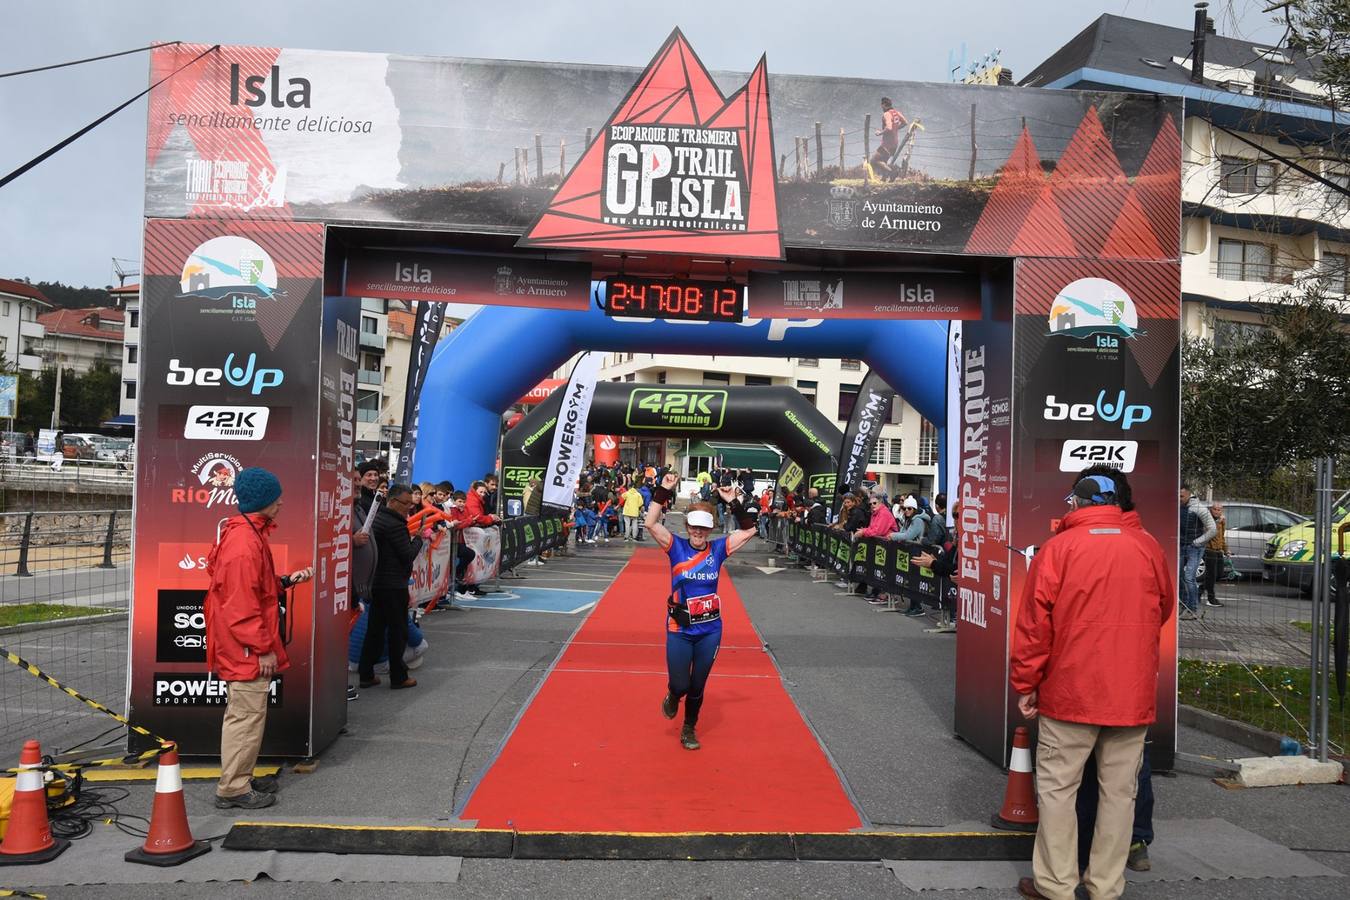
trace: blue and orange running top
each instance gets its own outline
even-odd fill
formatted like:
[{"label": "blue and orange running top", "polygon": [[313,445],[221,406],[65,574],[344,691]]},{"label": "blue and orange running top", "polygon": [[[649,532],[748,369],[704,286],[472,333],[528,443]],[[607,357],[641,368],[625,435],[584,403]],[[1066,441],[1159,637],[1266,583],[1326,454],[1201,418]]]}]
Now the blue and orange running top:
[{"label": "blue and orange running top", "polygon": [[693,635],[707,634],[721,630],[720,599],[717,595],[720,572],[727,557],[727,538],[710,539],[703,549],[695,549],[685,537],[672,535],[672,542],[667,551],[671,564],[671,596],[681,612],[690,615],[689,625],[677,621],[673,609],[667,612],[667,629]]}]

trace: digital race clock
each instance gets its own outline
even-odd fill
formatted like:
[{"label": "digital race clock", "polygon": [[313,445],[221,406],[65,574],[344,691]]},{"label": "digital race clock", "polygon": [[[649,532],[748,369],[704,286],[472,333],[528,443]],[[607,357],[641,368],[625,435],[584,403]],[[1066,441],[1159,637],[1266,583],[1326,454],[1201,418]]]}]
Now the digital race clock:
[{"label": "digital race clock", "polygon": [[623,276],[615,276],[605,280],[606,294],[605,313],[610,316],[692,320],[740,323],[744,316],[744,287],[728,281],[694,281],[677,279],[638,278]]}]

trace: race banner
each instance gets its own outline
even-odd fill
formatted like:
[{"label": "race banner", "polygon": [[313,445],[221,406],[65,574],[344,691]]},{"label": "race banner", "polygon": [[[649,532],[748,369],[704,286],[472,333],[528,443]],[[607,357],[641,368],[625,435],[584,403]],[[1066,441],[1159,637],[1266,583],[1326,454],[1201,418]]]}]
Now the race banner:
[{"label": "race banner", "polygon": [[895,393],[873,368],[864,379],[855,402],[838,456],[839,460],[834,507],[837,514],[844,495],[857,489],[862,482],[872,453],[876,446],[883,425],[889,420]]},{"label": "race banner", "polygon": [[588,352],[583,354],[574,367],[566,385],[559,389],[562,393],[562,404],[559,411],[544,483],[543,504],[568,510],[572,505],[577,482],[583,464],[588,415],[603,354]]},{"label": "race banner", "polygon": [[951,321],[948,330],[948,346],[946,358],[946,454],[944,471],[940,473],[941,479],[940,490],[948,493],[947,526],[952,527],[955,521],[952,503],[960,475],[961,443],[961,405],[962,341],[962,321]]},{"label": "race banner", "polygon": [[425,541],[414,563],[409,587],[410,605],[420,605],[444,597],[450,591],[453,561],[455,557],[455,544],[450,532],[441,532],[440,540],[432,542]]},{"label": "race banner", "polygon": [[785,456],[775,481],[776,491],[787,492],[796,492],[805,475],[803,468],[796,462]]},{"label": "race banner", "polygon": [[932,570],[918,566],[912,558],[920,553],[934,549],[917,543],[893,541],[881,538],[850,538],[846,533],[823,524],[814,524],[792,521],[787,525],[786,536],[789,551],[804,562],[829,569],[837,576],[901,598],[910,603],[918,602],[934,609],[941,607],[951,610],[956,609],[957,591],[953,580],[938,577]]},{"label": "race banner", "polygon": [[758,318],[807,318],[978,319],[981,315],[979,276],[973,273],[939,273],[906,271],[882,272],[870,271],[751,271],[746,315]]},{"label": "race banner", "polygon": [[410,481],[413,459],[416,447],[422,385],[445,319],[445,304],[423,301],[418,304],[414,324],[403,407],[404,411],[401,434],[402,438],[395,480],[406,485]]},{"label": "race banner", "polygon": [[490,528],[466,528],[463,533],[466,545],[476,553],[475,557],[462,576],[461,583],[471,585],[486,583],[496,578],[500,570],[500,561],[501,533],[498,527]]},{"label": "race banner", "polygon": [[590,301],[591,266],[586,263],[515,257],[474,256],[411,250],[387,251],[361,248],[349,252],[343,294],[353,296],[490,305],[506,305],[585,311]]}]

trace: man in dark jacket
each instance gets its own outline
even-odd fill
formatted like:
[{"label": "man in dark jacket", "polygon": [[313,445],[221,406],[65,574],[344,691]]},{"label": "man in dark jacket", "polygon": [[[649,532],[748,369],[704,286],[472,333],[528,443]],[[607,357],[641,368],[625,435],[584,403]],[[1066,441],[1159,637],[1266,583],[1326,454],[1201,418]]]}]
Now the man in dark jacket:
[{"label": "man in dark jacket", "polygon": [[1068,499],[1072,509],[1032,561],[1017,616],[1010,660],[1011,682],[1024,718],[1039,720],[1036,786],[1040,816],[1033,856],[1033,877],[1020,880],[1018,890],[1023,898],[1072,898],[1079,881],[1075,802],[1087,757],[1096,751],[1099,794],[1097,822],[1090,859],[1082,880],[1092,897],[1119,897],[1124,888],[1124,871],[1130,846],[1136,779],[1142,760],[1146,728],[1155,720],[1159,661],[1159,634],[1177,603],[1172,575],[1157,540],[1124,523],[1112,477],[1096,475],[1080,479]]},{"label": "man in dark jacket", "polygon": [[281,485],[275,475],[261,468],[246,468],[237,475],[233,487],[240,514],[228,519],[206,561],[210,582],[204,603],[207,667],[228,685],[227,705],[221,732],[221,774],[216,790],[215,807],[255,809],[272,805],[277,787],[275,780],[253,779],[252,774],[261,747],[272,679],[290,666],[280,628],[279,597],[286,588],[312,579],[312,567],[278,578],[268,539],[281,505]]},{"label": "man in dark jacket", "polygon": [[410,598],[408,588],[413,566],[422,546],[422,538],[409,536],[407,517],[413,506],[411,487],[404,484],[393,484],[384,502],[377,512],[372,531],[379,554],[371,586],[370,615],[359,664],[360,687],[366,688],[378,685],[381,681],[374,673],[374,666],[379,659],[381,640],[387,641],[391,689],[414,688],[417,682],[410,677],[403,661],[407,640],[407,617]]},{"label": "man in dark jacket", "polygon": [[375,461],[371,460],[363,463],[357,467],[358,492],[353,502],[354,508],[353,526],[355,530],[360,530],[364,524],[376,495],[381,479],[381,473],[378,465]]}]

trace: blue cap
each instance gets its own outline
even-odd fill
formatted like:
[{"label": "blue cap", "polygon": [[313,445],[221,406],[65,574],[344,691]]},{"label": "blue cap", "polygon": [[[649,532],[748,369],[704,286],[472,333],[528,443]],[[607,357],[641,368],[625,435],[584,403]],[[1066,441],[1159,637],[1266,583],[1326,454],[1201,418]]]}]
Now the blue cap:
[{"label": "blue cap", "polygon": [[1114,481],[1107,477],[1099,475],[1092,475],[1084,478],[1077,482],[1072,492],[1064,498],[1066,502],[1076,498],[1085,503],[1103,505],[1112,502],[1116,489]]},{"label": "blue cap", "polygon": [[268,470],[258,467],[250,467],[243,470],[236,476],[233,487],[240,513],[254,513],[266,508],[276,501],[282,494],[281,484],[275,475]]}]

